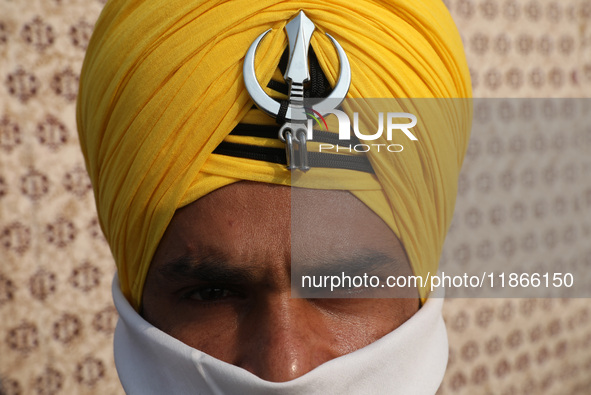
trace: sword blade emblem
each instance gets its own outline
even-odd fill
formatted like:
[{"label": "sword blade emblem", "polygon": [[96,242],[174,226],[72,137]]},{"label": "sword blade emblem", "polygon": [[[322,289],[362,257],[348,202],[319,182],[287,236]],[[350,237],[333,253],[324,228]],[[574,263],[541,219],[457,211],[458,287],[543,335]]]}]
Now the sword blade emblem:
[{"label": "sword blade emblem", "polygon": [[[289,85],[288,106],[284,116],[286,121],[279,131],[279,139],[286,143],[287,169],[299,169],[305,171],[309,169],[306,145],[307,127],[307,118],[304,106],[304,85],[310,78],[308,60],[308,52],[312,35],[315,29],[314,23],[306,15],[302,10],[284,27],[288,35],[289,49],[289,61],[284,78]],[[254,66],[255,55],[259,44],[271,29],[269,29],[257,37],[251,45],[246,54],[243,69],[243,74],[246,88],[257,107],[269,115],[276,118],[280,112],[281,104],[266,93],[258,82]],[[340,66],[339,80],[329,96],[311,108],[324,116],[342,103],[349,89],[351,81],[351,71],[349,62],[346,54],[340,45],[333,37],[326,33],[332,42],[338,54]],[[296,157],[296,147],[298,152]]]}]

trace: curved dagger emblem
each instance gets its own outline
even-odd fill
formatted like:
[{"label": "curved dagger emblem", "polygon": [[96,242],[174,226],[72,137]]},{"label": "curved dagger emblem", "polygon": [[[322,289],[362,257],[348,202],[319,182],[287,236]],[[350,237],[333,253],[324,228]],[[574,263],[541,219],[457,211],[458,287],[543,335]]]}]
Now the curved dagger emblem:
[{"label": "curved dagger emblem", "polygon": [[[310,80],[308,61],[308,53],[311,37],[315,29],[314,23],[301,11],[285,27],[288,36],[289,46],[289,61],[284,78],[289,86],[289,104],[285,115],[286,123],[279,129],[279,139],[286,143],[286,149],[288,169],[300,169],[305,171],[309,169],[306,150],[307,120],[304,105],[304,84]],[[271,29],[269,29],[257,37],[251,45],[245,57],[243,69],[243,74],[246,87],[255,104],[263,111],[274,118],[278,116],[281,104],[266,93],[258,82],[254,67],[255,54],[258,46],[261,41]],[[320,102],[312,106],[313,110],[324,116],[342,103],[349,89],[351,81],[351,71],[348,59],[342,47],[333,37],[326,33],[337,50],[340,64],[340,74],[336,85],[330,95]],[[296,158],[296,147],[299,155]]]}]

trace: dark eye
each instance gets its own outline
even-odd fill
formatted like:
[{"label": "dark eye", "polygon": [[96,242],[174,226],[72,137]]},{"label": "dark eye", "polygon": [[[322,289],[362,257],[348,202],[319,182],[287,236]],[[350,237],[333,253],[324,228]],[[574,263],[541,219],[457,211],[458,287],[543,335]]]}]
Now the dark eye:
[{"label": "dark eye", "polygon": [[231,290],[219,287],[206,287],[193,291],[187,295],[187,298],[190,299],[209,302],[221,300],[235,295]]}]

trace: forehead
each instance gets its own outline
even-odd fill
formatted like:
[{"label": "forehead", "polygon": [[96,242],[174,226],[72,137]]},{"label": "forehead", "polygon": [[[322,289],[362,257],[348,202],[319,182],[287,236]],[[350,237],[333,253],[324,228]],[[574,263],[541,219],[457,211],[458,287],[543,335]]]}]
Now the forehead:
[{"label": "forehead", "polygon": [[305,249],[311,252],[337,248],[350,249],[361,246],[368,248],[401,247],[396,237],[387,225],[372,211],[359,200],[347,191],[306,189],[252,182],[239,182],[217,190],[177,211],[168,227],[163,240],[177,248],[197,250],[207,247],[218,248],[230,254],[241,254],[274,248]]},{"label": "forehead", "polygon": [[[365,273],[396,275],[411,275],[412,271],[404,249],[395,235],[379,217],[359,200],[347,191],[301,189],[253,182],[239,182],[217,190],[177,211],[158,247],[151,264],[150,271],[168,278],[183,279],[215,274],[216,279],[239,273],[243,283],[264,285],[268,289],[287,291],[294,276],[338,274],[344,271],[351,275],[361,275]],[[398,293],[387,297],[401,297]],[[413,298],[416,292],[411,290]]]},{"label": "forehead", "polygon": [[386,261],[397,262],[395,267],[407,273],[411,271],[404,249],[390,228],[368,207],[347,191],[317,190],[250,182],[239,182],[219,189],[180,209],[176,212],[161,241],[152,260],[151,269],[167,270],[172,262],[182,259],[196,262],[223,262],[226,268],[247,269],[258,276],[263,276],[277,283],[285,281],[292,269],[298,272],[314,267],[354,264],[360,268],[373,264],[376,256],[388,257]]}]

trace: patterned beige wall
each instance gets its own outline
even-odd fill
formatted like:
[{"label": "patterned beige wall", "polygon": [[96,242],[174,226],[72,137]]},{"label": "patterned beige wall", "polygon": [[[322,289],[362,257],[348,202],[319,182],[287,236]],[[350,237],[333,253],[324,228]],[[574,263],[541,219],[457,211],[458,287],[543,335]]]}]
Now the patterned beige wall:
[{"label": "patterned beige wall", "polygon": [[[475,113],[479,126],[473,135],[461,175],[455,215],[442,258],[443,265],[451,261],[472,267],[478,265],[484,270],[518,268],[525,262],[539,262],[548,271],[574,264],[591,269],[591,127],[580,124],[575,131],[548,125],[553,122],[568,122],[577,112],[584,111],[579,100],[555,102],[549,101],[546,109],[528,122],[531,126],[518,133],[488,126],[481,118],[483,114],[501,118],[501,102],[481,102]],[[450,362],[439,394],[591,394],[591,305],[587,299],[447,299],[444,308],[450,342]],[[446,1],[460,29],[464,42],[473,80],[475,98],[591,98],[591,1],[469,0]],[[506,100],[505,105],[515,114],[519,114],[516,101]],[[587,100],[587,114],[591,111]]]},{"label": "patterned beige wall", "polygon": [[[78,147],[74,115],[79,71],[88,39],[103,3],[99,0],[0,0],[0,377],[3,394],[122,394],[112,357],[112,335],[117,316],[110,298],[110,284],[114,269],[110,253],[98,227],[91,188]],[[585,159],[590,150],[589,138],[561,133],[545,135],[529,130],[517,144],[514,136],[499,132],[474,135],[463,171],[456,214],[442,261],[465,260],[492,266],[533,253],[559,260],[569,250],[568,258],[591,267],[591,167]],[[587,299],[449,299],[444,308],[450,336],[450,363],[440,394],[591,394],[591,307]],[[476,97],[589,97],[591,92],[591,0],[446,0],[464,39]],[[546,162],[525,161],[536,153],[549,158]],[[518,199],[529,190],[540,199]],[[521,217],[529,227],[517,227]]]},{"label": "patterned beige wall", "polygon": [[80,67],[94,23],[103,5],[101,1],[45,0],[0,0],[0,373],[4,394],[122,394],[112,357],[112,335],[117,316],[110,298],[109,287],[114,270],[110,253],[98,226],[90,184],[78,146],[75,119],[75,102]]}]

